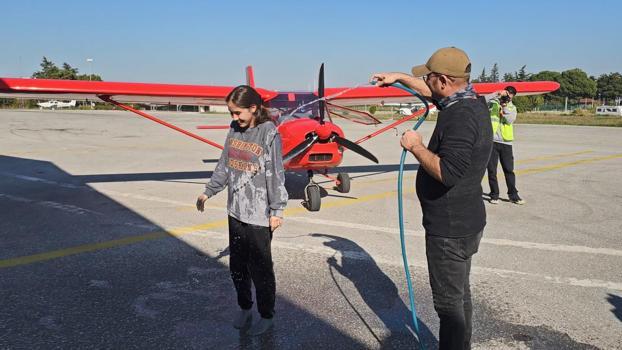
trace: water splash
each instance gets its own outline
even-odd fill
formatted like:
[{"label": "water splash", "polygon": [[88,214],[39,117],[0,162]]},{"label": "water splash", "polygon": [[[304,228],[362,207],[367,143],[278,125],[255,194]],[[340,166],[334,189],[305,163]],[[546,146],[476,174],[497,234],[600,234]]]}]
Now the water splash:
[{"label": "water splash", "polygon": [[284,115],[286,117],[293,117],[295,113],[303,109],[303,108],[323,100],[325,101],[333,99],[346,93],[356,89],[364,86],[368,86],[373,85],[368,82],[362,84],[360,84],[331,95],[325,96],[303,104],[299,106],[292,111]]}]

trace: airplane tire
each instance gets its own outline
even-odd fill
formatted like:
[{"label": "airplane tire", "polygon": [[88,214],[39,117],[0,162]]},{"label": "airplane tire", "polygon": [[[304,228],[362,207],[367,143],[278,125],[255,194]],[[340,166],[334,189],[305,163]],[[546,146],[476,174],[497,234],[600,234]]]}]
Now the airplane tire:
[{"label": "airplane tire", "polygon": [[319,186],[315,185],[311,185],[306,187],[307,203],[306,201],[307,209],[310,211],[318,211],[320,210],[321,202],[321,195]]},{"label": "airplane tire", "polygon": [[341,193],[348,193],[350,190],[350,178],[348,174],[346,173],[338,173],[337,180],[339,181],[339,185],[336,186],[337,191]]}]

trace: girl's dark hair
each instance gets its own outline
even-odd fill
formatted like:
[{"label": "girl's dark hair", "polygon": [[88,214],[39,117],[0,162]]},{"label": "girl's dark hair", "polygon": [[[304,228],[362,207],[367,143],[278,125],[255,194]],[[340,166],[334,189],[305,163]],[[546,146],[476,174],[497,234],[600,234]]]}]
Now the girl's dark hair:
[{"label": "girl's dark hair", "polygon": [[228,104],[230,102],[241,108],[249,108],[254,104],[257,108],[254,114],[256,126],[267,121],[272,121],[272,118],[269,116],[267,108],[263,105],[263,101],[259,93],[253,88],[247,85],[241,85],[234,88],[227,96],[225,100]]}]

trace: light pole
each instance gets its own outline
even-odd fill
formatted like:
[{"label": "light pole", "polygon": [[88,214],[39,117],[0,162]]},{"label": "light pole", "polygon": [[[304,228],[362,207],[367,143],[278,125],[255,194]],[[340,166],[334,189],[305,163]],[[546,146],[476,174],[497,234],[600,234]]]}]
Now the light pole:
[{"label": "light pole", "polygon": [[91,81],[93,73],[93,58],[87,58],[86,61],[88,63],[90,63],[90,70],[89,81]]}]

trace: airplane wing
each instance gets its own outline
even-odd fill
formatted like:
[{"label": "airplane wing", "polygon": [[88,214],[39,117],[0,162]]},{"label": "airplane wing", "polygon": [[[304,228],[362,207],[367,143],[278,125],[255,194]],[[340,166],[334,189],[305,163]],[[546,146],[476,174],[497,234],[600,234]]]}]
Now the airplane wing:
[{"label": "airplane wing", "polygon": [[[13,98],[79,100],[99,101],[103,97],[122,103],[133,103],[187,105],[225,105],[224,99],[234,87],[230,86],[214,86],[192,85],[113,82],[73,80],[37,79],[10,78],[0,78],[0,97]],[[272,91],[256,88],[266,102],[278,94]]]},{"label": "airplane wing", "polygon": [[[411,103],[418,100],[409,93],[403,90],[392,87],[384,87],[364,86],[366,87],[348,88],[325,88],[325,95],[329,101],[342,106],[365,105],[391,103]],[[474,88],[478,94],[483,95],[493,93],[511,85],[517,89],[517,96],[528,95],[534,95],[548,93],[559,89],[559,83],[548,81],[535,81],[533,82],[512,82],[490,83],[473,83]]]}]

